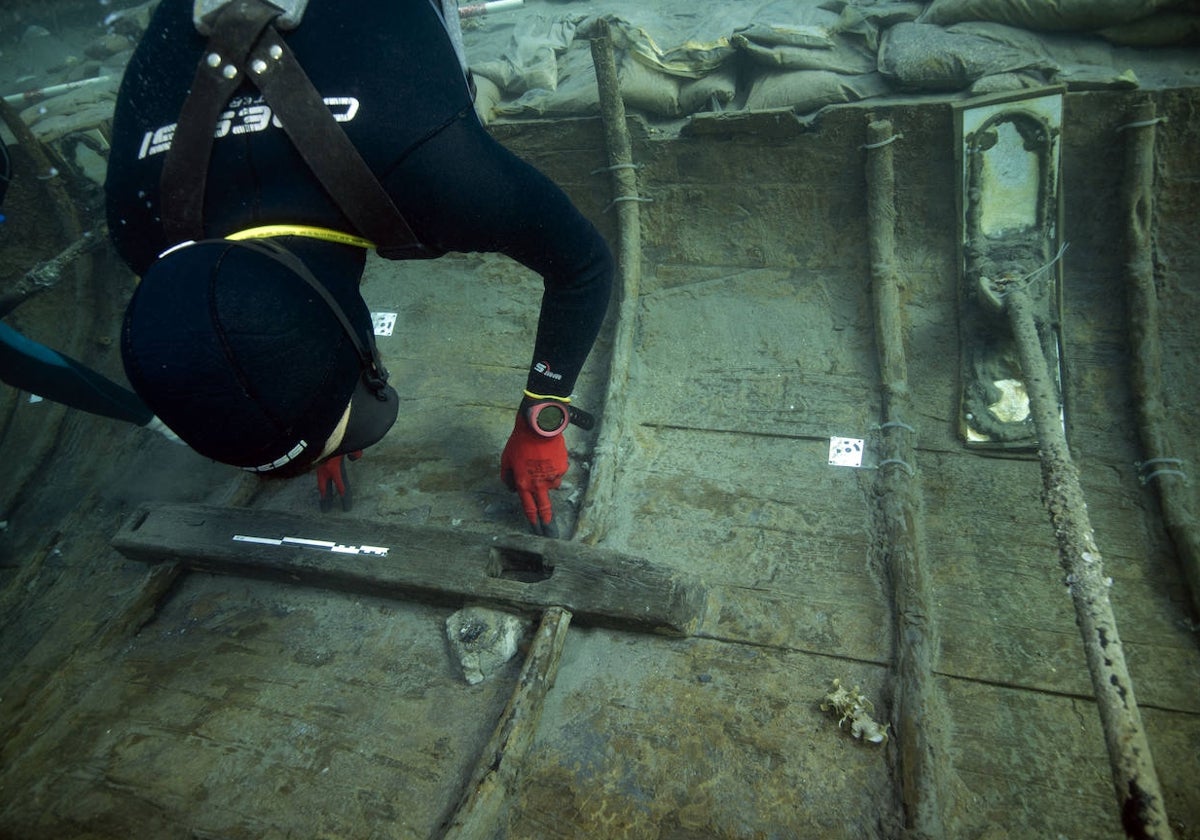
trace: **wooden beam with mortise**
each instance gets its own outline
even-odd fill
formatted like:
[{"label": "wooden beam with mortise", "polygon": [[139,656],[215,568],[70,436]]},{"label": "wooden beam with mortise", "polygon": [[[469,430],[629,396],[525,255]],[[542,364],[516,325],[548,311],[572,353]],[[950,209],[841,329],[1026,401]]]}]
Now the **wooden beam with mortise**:
[{"label": "wooden beam with mortise", "polygon": [[601,548],[529,535],[494,536],[457,530],[333,517],[318,518],[273,511],[188,505],[141,507],[125,522],[113,539],[113,546],[128,558],[149,563],[179,561],[192,570],[277,580],[376,597],[450,604],[483,603],[539,613],[554,605],[571,611],[576,623],[688,636],[698,628],[708,596],[703,586],[636,557]]}]

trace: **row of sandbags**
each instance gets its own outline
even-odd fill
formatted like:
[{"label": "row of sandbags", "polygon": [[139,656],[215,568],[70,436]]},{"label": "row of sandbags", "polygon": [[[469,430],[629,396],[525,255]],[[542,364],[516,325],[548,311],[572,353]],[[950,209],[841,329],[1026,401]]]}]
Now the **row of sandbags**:
[{"label": "row of sandbags", "polygon": [[904,92],[985,92],[1062,82],[1072,89],[1137,86],[1138,80],[1115,42],[1168,44],[1194,43],[1200,31],[1200,14],[1168,0],[935,0],[931,3],[780,0],[756,4],[682,0],[645,4],[625,0],[587,1],[532,5],[500,31],[467,32],[468,55],[481,88],[480,112],[489,117],[556,116],[595,113],[598,104],[586,35],[597,15],[609,19],[619,49],[622,90],[628,106],[655,117],[676,118],[701,111],[788,107],[805,114],[827,105]]},{"label": "row of sandbags", "polygon": [[[527,0],[523,10],[463,21],[467,52],[479,89],[478,109],[485,119],[592,114],[598,109],[594,71],[587,36],[597,16],[609,19],[619,53],[621,85],[628,106],[653,117],[673,119],[704,111],[787,108],[806,114],[832,104],[910,92],[983,92],[1062,82],[1074,89],[1136,86],[1140,81],[1121,58],[1130,51],[1114,45],[1114,41],[1194,43],[1200,30],[1200,0],[1073,0],[934,0],[930,3],[859,0],[656,0]],[[61,79],[78,79],[85,66],[100,65],[110,77],[53,99],[39,99],[22,114],[41,138],[52,143],[103,123],[114,99],[120,68],[113,65],[135,42],[156,2],[152,0],[106,14],[78,63],[61,69]],[[28,31],[26,45],[32,59],[44,38]]]}]

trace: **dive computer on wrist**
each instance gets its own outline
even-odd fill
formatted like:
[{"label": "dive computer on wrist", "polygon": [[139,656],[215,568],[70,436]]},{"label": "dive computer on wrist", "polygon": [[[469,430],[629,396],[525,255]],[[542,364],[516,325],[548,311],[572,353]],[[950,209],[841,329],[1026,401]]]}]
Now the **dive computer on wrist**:
[{"label": "dive computer on wrist", "polygon": [[532,402],[526,409],[526,417],[532,430],[537,434],[543,437],[554,437],[562,434],[570,421],[568,405],[562,402],[550,400]]}]

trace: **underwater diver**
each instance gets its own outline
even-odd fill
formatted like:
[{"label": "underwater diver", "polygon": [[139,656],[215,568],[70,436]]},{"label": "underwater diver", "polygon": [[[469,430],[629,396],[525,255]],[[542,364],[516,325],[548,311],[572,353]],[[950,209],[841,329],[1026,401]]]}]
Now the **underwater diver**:
[{"label": "underwater diver", "polygon": [[369,247],[389,259],[425,259],[451,252],[501,252],[541,275],[545,283],[532,359],[510,438],[501,455],[501,479],[517,493],[534,532],[557,536],[550,496],[569,467],[562,430],[588,416],[569,405],[572,388],[600,328],[610,294],[614,261],[602,237],[552,181],[493,140],[476,116],[457,32],[457,3],[446,0],[446,12],[432,0],[291,0],[197,0],[162,0],[126,69],[116,105],[106,188],[109,232],[119,253],[142,279],[126,311],[121,348],[129,381],[151,410],[199,454],[266,476],[294,476],[316,467],[323,497],[344,487],[345,461],[381,439],[395,421],[400,404],[376,349],[370,313],[358,289]]}]

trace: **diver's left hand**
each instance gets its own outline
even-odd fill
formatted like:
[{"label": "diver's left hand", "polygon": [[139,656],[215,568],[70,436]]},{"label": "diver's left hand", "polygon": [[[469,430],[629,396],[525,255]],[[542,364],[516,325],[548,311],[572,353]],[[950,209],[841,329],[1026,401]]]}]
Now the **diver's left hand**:
[{"label": "diver's left hand", "polygon": [[362,457],[362,450],[345,455],[338,455],[330,458],[318,465],[316,472],[318,488],[320,496],[320,509],[327,513],[332,507],[335,495],[340,496],[343,510],[347,511],[351,510],[353,501],[346,469],[346,460],[355,461]]}]

